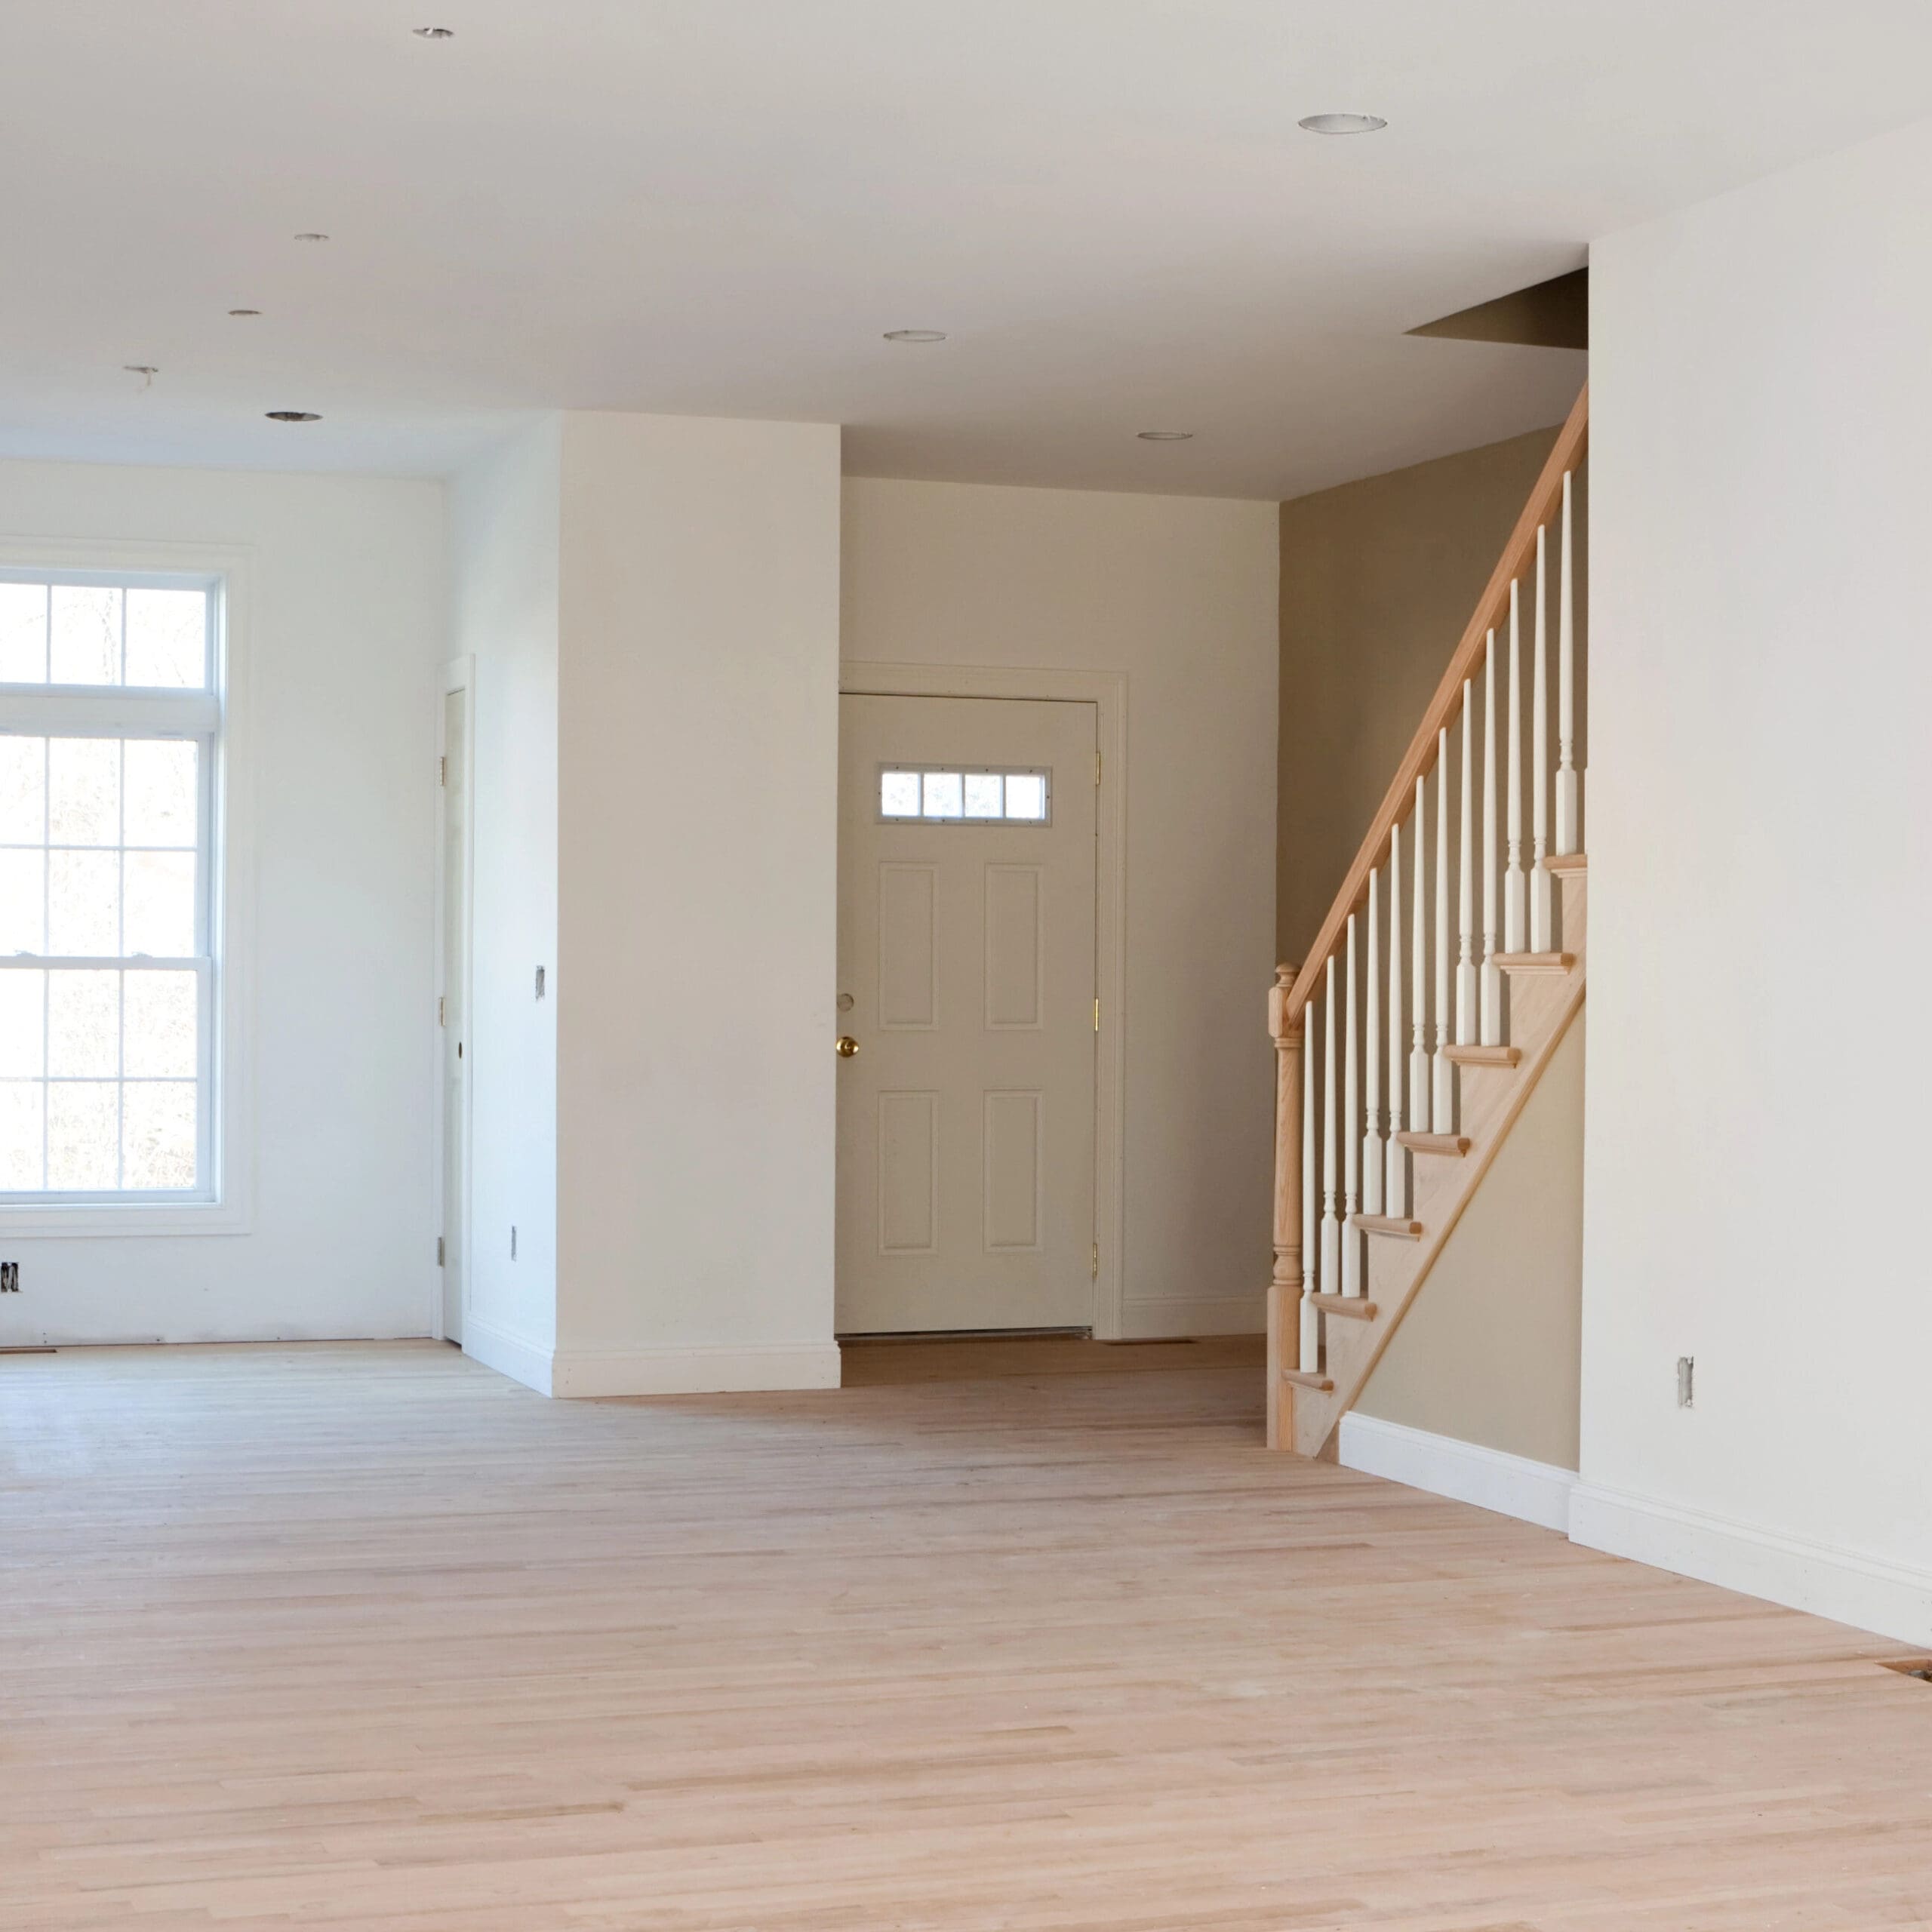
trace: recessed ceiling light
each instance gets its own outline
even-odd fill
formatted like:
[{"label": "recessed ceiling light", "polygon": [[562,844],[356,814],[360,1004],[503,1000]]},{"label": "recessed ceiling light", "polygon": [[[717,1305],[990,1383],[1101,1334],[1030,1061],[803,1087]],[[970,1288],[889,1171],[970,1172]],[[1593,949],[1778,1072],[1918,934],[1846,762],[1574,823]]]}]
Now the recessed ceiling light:
[{"label": "recessed ceiling light", "polygon": [[411,30],[417,37],[432,41],[447,41],[454,37],[454,30],[442,26],[418,26]]},{"label": "recessed ceiling light", "polygon": [[1301,119],[1297,125],[1303,130],[1317,134],[1334,135],[1364,133],[1382,130],[1388,125],[1386,120],[1376,115],[1352,112],[1328,112],[1314,115]]},{"label": "recessed ceiling light", "polygon": [[928,344],[943,342],[947,339],[946,332],[928,329],[901,329],[886,332],[884,339],[888,341],[903,343]]},{"label": "recessed ceiling light", "polygon": [[303,423],[315,422],[322,419],[318,413],[307,411],[286,410],[273,410],[266,413],[267,418],[278,422]]},{"label": "recessed ceiling light", "polygon": [[253,318],[260,316],[263,312],[252,308],[235,308],[226,312],[232,318]]},{"label": "recessed ceiling light", "polygon": [[331,238],[328,234],[319,232],[306,231],[297,233],[293,238],[298,242],[311,243],[319,243],[326,242]]},{"label": "recessed ceiling light", "polygon": [[1155,442],[1178,442],[1192,439],[1193,432],[1171,430],[1146,430],[1137,433],[1138,439]]}]

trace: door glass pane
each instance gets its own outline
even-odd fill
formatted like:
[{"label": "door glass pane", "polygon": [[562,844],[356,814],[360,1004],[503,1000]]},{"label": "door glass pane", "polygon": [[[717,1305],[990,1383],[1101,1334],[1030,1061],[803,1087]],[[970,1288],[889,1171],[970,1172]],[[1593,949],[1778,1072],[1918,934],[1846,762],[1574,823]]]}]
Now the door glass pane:
[{"label": "door glass pane", "polygon": [[48,1072],[54,1078],[114,1077],[119,1073],[119,974],[109,971],[55,971],[47,976]]},{"label": "door glass pane", "polygon": [[923,776],[923,815],[928,818],[957,819],[963,814],[962,777],[958,772],[942,773],[928,772]]},{"label": "door glass pane", "polygon": [[44,1186],[43,1135],[45,1088],[38,1081],[0,1079],[0,1189],[39,1189]]},{"label": "door glass pane", "polygon": [[0,682],[45,683],[46,676],[48,592],[45,586],[0,583]]},{"label": "door glass pane", "polygon": [[129,685],[201,688],[206,684],[207,592],[198,589],[134,589],[127,592],[125,682]]},{"label": "door glass pane", "polygon": [[47,740],[0,734],[0,845],[43,843],[45,824],[45,768]]},{"label": "door glass pane", "polygon": [[0,1079],[38,1078],[44,1072],[44,992],[45,974],[37,970],[17,969],[0,971]]},{"label": "door glass pane", "polygon": [[192,971],[133,971],[126,973],[123,1030],[123,1072],[131,1078],[165,1076],[192,1078],[198,1071],[198,980]]},{"label": "door glass pane", "polygon": [[126,900],[124,950],[129,955],[144,954],[155,957],[186,957],[195,953],[195,855],[192,852],[129,852],[125,855]]},{"label": "door glass pane", "polygon": [[1002,780],[998,774],[967,774],[964,778],[964,815],[970,819],[998,819],[1003,815]]},{"label": "door glass pane", "polygon": [[196,1088],[192,1081],[134,1081],[123,1088],[125,1168],[122,1185],[131,1189],[185,1189],[194,1187],[196,1180]]},{"label": "door glass pane", "polygon": [[48,950],[57,955],[106,956],[118,953],[120,948],[120,854],[115,851],[55,851],[48,854]]},{"label": "door glass pane", "polygon": [[1045,818],[1045,779],[1037,774],[1011,774],[1006,778],[1006,817],[1011,820],[1038,821]]},{"label": "door glass pane", "polygon": [[0,849],[0,955],[21,952],[40,953],[45,950],[45,893],[46,855],[40,850],[20,851]]},{"label": "door glass pane", "polygon": [[122,742],[118,740],[56,737],[48,741],[48,813],[51,844],[112,845],[119,844]]},{"label": "door glass pane", "polygon": [[56,1190],[114,1189],[118,1183],[118,1084],[112,1081],[51,1082],[48,1087],[48,1186]]},{"label": "door glass pane", "polygon": [[123,591],[118,588],[56,585],[51,589],[51,676],[53,682],[66,684],[115,684],[120,682]]},{"label": "door glass pane", "polygon": [[130,740],[125,744],[125,838],[128,845],[193,848],[197,844],[198,825],[197,783],[198,746],[190,740]]},{"label": "door glass pane", "polygon": [[918,817],[921,812],[920,775],[913,772],[888,771],[881,775],[881,814],[884,817]]}]

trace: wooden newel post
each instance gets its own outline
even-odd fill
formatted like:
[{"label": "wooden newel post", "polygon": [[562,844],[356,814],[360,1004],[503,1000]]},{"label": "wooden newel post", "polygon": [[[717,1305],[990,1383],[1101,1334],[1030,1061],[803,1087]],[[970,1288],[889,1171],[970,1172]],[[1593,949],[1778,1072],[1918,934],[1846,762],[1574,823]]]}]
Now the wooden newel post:
[{"label": "wooden newel post", "polygon": [[1268,1296],[1267,1434],[1269,1448],[1291,1447],[1292,1417],[1284,1401],[1283,1371],[1300,1364],[1300,1303],[1303,1289],[1303,1017],[1289,1018],[1288,998],[1298,970],[1293,964],[1281,964],[1269,995],[1268,1022],[1277,1057],[1272,1241],[1274,1262]]}]

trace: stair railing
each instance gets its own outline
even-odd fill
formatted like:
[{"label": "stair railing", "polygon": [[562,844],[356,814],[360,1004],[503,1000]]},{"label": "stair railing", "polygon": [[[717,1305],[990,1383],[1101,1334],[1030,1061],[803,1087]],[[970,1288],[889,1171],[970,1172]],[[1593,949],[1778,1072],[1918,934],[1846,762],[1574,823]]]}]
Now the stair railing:
[{"label": "stair railing", "polygon": [[[1457,1134],[1457,1066],[1509,1061],[1507,974],[1558,963],[1552,872],[1582,849],[1577,610],[1585,534],[1574,487],[1587,448],[1587,387],[1564,424],[1305,962],[1279,968],[1269,998],[1269,1028],[1278,1057],[1272,1274],[1269,1294],[1268,1439],[1273,1447],[1291,1443],[1291,1392],[1297,1386],[1324,1390],[1324,1321],[1368,1293],[1365,1235],[1420,1235],[1409,1216],[1414,1143]],[[1553,707],[1549,670],[1552,608],[1556,666]],[[1406,961],[1403,918],[1405,854],[1410,899]],[[1552,709],[1558,760],[1549,769]],[[1527,710],[1529,771],[1523,771]]]}]

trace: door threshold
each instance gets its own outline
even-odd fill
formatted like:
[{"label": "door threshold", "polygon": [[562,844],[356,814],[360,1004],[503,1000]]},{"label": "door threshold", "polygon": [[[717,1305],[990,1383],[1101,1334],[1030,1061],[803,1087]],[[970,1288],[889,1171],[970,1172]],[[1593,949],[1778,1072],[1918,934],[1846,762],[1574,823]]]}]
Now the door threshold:
[{"label": "door threshold", "polygon": [[899,1331],[872,1331],[838,1334],[835,1338],[840,1346],[862,1346],[869,1345],[1037,1339],[1092,1339],[1091,1327],[1082,1326],[1058,1327],[1021,1327]]}]

